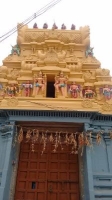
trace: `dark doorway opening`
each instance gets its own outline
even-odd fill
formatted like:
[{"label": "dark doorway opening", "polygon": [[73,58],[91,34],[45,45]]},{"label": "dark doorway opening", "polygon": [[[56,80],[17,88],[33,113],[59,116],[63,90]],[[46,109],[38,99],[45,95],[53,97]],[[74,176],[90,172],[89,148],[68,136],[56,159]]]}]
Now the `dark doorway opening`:
[{"label": "dark doorway opening", "polygon": [[47,82],[47,96],[45,97],[54,98],[55,98],[55,91],[54,82]]}]

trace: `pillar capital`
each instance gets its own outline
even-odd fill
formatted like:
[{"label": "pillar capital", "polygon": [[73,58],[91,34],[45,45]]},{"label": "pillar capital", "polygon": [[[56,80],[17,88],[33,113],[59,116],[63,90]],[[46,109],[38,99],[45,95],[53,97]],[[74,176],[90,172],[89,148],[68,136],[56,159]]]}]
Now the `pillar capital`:
[{"label": "pillar capital", "polygon": [[12,137],[13,136],[14,124],[14,123],[9,124],[11,123],[5,124],[6,123],[0,125],[0,134],[2,138]]}]

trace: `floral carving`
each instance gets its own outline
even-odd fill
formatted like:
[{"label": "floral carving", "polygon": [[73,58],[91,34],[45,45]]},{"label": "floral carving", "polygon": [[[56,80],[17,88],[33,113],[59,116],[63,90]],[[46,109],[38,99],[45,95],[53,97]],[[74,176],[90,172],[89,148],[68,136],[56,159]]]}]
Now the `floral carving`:
[{"label": "floral carving", "polygon": [[85,80],[89,80],[95,78],[95,72],[93,71],[87,71],[83,73],[83,77]]},{"label": "floral carving", "polygon": [[19,70],[15,69],[11,70],[13,71],[9,70],[9,71],[8,77],[12,77],[10,78],[14,80],[18,78],[20,74]]},{"label": "floral carving", "polygon": [[87,108],[92,108],[92,104],[91,100],[87,99],[85,99],[84,101],[83,99],[82,106],[82,107]]},{"label": "floral carving", "polygon": [[82,68],[82,64],[83,63],[79,62],[76,64],[73,62],[69,62],[66,66],[66,68],[70,69],[70,71],[81,72]]},{"label": "floral carving", "polygon": [[18,105],[18,99],[13,97],[11,99],[10,97],[7,101],[7,105],[13,107]]},{"label": "floral carving", "polygon": [[96,69],[96,76],[109,76],[110,74],[110,70],[108,69]]},{"label": "floral carving", "polygon": [[24,70],[30,70],[35,67],[37,66],[36,61],[32,61],[31,63],[31,61],[26,63],[27,62],[23,60],[21,63],[21,69]]},{"label": "floral carving", "polygon": [[102,106],[102,110],[106,111],[110,111],[111,113],[112,109],[112,104],[104,103]]}]

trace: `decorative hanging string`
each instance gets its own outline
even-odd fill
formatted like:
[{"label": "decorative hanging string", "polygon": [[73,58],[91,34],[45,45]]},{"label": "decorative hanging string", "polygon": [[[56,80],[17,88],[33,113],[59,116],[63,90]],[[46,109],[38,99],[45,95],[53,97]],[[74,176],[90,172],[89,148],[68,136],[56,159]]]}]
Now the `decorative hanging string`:
[{"label": "decorative hanging string", "polygon": [[[101,131],[97,133],[96,132],[95,138],[92,132],[84,132],[80,133],[76,132],[75,133],[65,132],[61,132],[55,131],[57,132],[46,130],[48,131],[43,130],[35,129],[24,127],[17,126],[19,129],[18,133],[15,138],[14,141],[15,143],[19,143],[20,144],[25,138],[26,143],[30,142],[31,144],[31,151],[34,152],[36,143],[39,144],[39,143],[42,144],[42,149],[41,154],[43,154],[45,152],[47,145],[52,144],[53,146],[53,151],[54,153],[58,151],[58,148],[61,148],[62,152],[64,150],[64,146],[70,146],[71,150],[70,151],[71,154],[78,154],[79,150],[81,150],[81,156],[83,153],[84,146],[93,147],[93,141],[92,143],[93,137],[96,141],[97,146],[98,145],[102,144],[101,143],[103,132]],[[110,132],[110,137],[112,140],[112,132]],[[26,132],[26,134],[23,133]],[[26,131],[23,131],[24,130]]]}]

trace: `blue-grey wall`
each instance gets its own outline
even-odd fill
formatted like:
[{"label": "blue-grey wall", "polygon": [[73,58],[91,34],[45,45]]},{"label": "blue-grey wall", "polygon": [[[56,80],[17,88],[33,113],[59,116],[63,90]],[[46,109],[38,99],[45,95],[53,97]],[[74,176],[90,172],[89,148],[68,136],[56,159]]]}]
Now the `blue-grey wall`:
[{"label": "blue-grey wall", "polygon": [[86,147],[84,154],[84,176],[85,192],[85,196],[84,200],[88,199],[89,200],[108,200],[112,199],[112,141],[109,136],[108,137],[106,133],[102,136],[101,144],[99,146],[96,142],[96,138],[94,136],[93,141],[93,145],[90,149],[90,147]]},{"label": "blue-grey wall", "polygon": [[[110,130],[112,130],[111,124],[109,121],[105,123],[99,120],[97,122],[89,123],[85,123],[85,131],[89,130],[92,131],[93,131],[94,135],[93,134],[92,140],[93,146],[91,147],[86,147],[84,151],[83,159],[84,165],[84,190],[85,188],[84,196],[84,200],[108,200],[112,199],[112,140],[110,137]],[[96,132],[102,131],[103,129],[103,134],[101,134],[101,143],[98,145],[96,141]],[[107,118],[108,120],[108,115]]]},{"label": "blue-grey wall", "polygon": [[99,200],[104,199],[102,200],[112,199],[112,140],[108,137],[104,137],[106,136],[102,137],[101,145],[96,145],[95,142],[93,148],[91,151],[91,157],[92,167],[93,179],[93,183],[95,199]]},{"label": "blue-grey wall", "polygon": [[2,125],[1,123],[0,130],[0,200],[7,200],[9,199],[10,187],[10,183],[12,171],[12,160],[13,158],[12,145],[13,131],[14,133],[13,128],[14,126],[12,124],[5,126],[4,127],[5,122],[4,121]]}]

